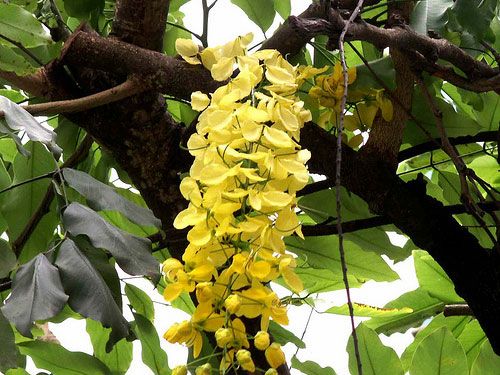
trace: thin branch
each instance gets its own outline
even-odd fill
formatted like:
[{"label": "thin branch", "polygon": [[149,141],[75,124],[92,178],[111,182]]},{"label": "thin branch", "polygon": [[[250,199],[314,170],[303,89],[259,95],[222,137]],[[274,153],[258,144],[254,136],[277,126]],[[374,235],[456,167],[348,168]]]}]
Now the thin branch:
[{"label": "thin branch", "polygon": [[[147,90],[148,87],[135,78],[129,78],[124,82],[114,87],[95,94],[75,99],[43,103],[24,106],[23,108],[30,113],[34,115],[49,115],[65,113],[72,113],[84,111],[121,100]],[[0,111],[0,117],[4,117],[4,111]]]},{"label": "thin branch", "polygon": [[201,42],[203,43],[202,36],[181,25],[168,21],[166,21],[166,24],[179,29],[187,32],[195,37]]},{"label": "thin branch", "polygon": [[[210,8],[208,5],[207,0],[202,0],[203,20],[203,29],[201,37],[201,41],[204,48],[208,48],[208,29]],[[214,5],[213,3],[212,6]]]},{"label": "thin branch", "polygon": [[[69,37],[71,35],[71,31],[64,21],[60,12],[54,0],[50,0],[50,8],[54,17],[56,21],[57,27],[56,29],[51,30],[51,34],[54,40],[57,41],[61,40],[66,41]],[[54,30],[58,33],[54,37]]]},{"label": "thin branch", "polygon": [[[18,258],[24,246],[40,221],[49,210],[54,197],[55,197],[55,193],[53,185],[49,185],[45,194],[37,209],[32,215],[20,235],[12,242],[12,249]],[[75,151],[68,160],[63,163],[60,168],[61,169],[75,166],[85,159],[93,142],[92,136],[87,135],[83,140]]]},{"label": "thin branch", "polygon": [[347,265],[345,257],[345,252],[343,246],[343,239],[341,209],[341,175],[342,153],[342,135],[344,124],[345,111],[348,92],[348,67],[347,69],[344,47],[344,40],[350,25],[357,17],[363,5],[363,0],[359,0],[351,15],[345,24],[339,38],[338,43],[343,73],[344,92],[341,99],[340,112],[340,117],[338,127],[337,142],[336,165],[335,183],[336,193],[337,219],[336,227],[338,234],[340,259],[342,267],[343,282],[346,290],[347,302],[349,311],[354,349],[356,359],[358,375],[362,375],[362,364],[360,354],[359,347],[354,318],[354,311],[350,293],[349,283],[347,275]]},{"label": "thin branch", "polygon": [[1,190],[0,189],[0,194],[7,192],[16,188],[24,185],[30,183],[43,179],[48,178],[52,178],[55,172],[57,171],[53,171],[25,180],[20,182],[9,186]]},{"label": "thin branch", "polygon": [[444,317],[457,316],[474,316],[474,313],[470,307],[466,304],[453,304],[449,305],[445,305],[443,312]]},{"label": "thin branch", "polygon": [[39,65],[37,66],[42,66],[44,65],[42,61],[29,50],[20,43],[13,40],[4,35],[0,34],[0,39],[2,39],[10,43],[15,46],[21,50],[34,61]]}]

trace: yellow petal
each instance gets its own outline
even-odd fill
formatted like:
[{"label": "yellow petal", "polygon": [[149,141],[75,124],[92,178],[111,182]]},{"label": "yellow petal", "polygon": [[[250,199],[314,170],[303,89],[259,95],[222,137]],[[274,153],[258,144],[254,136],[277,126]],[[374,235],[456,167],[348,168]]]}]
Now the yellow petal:
[{"label": "yellow petal", "polygon": [[266,349],[265,354],[265,356],[270,366],[274,368],[277,368],[282,365],[285,364],[285,356],[282,350],[280,345],[277,343],[273,343]]},{"label": "yellow petal", "polygon": [[210,101],[209,97],[205,94],[200,91],[196,91],[191,94],[191,106],[193,110],[198,111],[202,111],[209,105]]},{"label": "yellow petal", "polygon": [[304,290],[304,287],[302,282],[300,278],[289,268],[285,268],[282,272],[282,275],[286,283],[294,293],[299,293]]},{"label": "yellow petal", "polygon": [[223,57],[216,63],[211,67],[211,73],[213,78],[217,81],[224,81],[232,75],[233,71],[234,57]]},{"label": "yellow petal", "polygon": [[[196,56],[198,54],[199,48],[191,39],[186,39],[180,38],[176,40],[175,45],[176,50],[178,54],[182,56],[183,58]],[[197,63],[198,65],[199,63],[199,59]]]},{"label": "yellow petal", "polygon": [[269,274],[271,270],[271,267],[269,263],[265,261],[258,261],[252,263],[249,270],[251,275],[256,278],[261,280],[266,278]]},{"label": "yellow petal", "polygon": [[287,133],[281,130],[269,127],[265,127],[264,130],[263,135],[266,140],[274,146],[281,148],[293,147],[294,143],[290,137]]},{"label": "yellow petal", "polygon": [[165,300],[170,302],[174,300],[182,293],[183,289],[183,287],[178,283],[171,283],[166,286],[163,293],[163,296]]},{"label": "yellow petal", "polygon": [[202,348],[203,340],[202,336],[200,332],[196,332],[194,341],[193,354],[194,358],[196,358],[198,357],[200,353]]},{"label": "yellow petal", "polygon": [[204,225],[198,225],[194,227],[188,232],[188,233],[187,237],[188,241],[192,243],[193,245],[200,246],[200,247],[208,243],[212,237],[212,234],[210,230]]},{"label": "yellow petal", "polygon": [[293,197],[290,195],[284,192],[278,191],[270,191],[268,192],[263,192],[262,195],[262,202],[268,206],[277,207],[284,207],[288,205],[292,201]]}]

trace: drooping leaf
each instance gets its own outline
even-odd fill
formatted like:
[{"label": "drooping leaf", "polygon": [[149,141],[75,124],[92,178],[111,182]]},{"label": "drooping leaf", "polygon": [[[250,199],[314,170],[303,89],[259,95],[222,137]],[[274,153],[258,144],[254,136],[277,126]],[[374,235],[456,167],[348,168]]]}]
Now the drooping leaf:
[{"label": "drooping leaf", "polygon": [[257,25],[261,28],[263,32],[267,31],[272,24],[274,19],[275,13],[274,5],[273,0],[231,0],[231,2],[241,8],[245,12],[249,19],[253,21]]},{"label": "drooping leaf", "polygon": [[131,284],[126,284],[125,288],[125,292],[131,304],[135,311],[143,316],[152,322],[154,319],[154,308],[153,303],[150,297],[144,291],[137,287]]},{"label": "drooping leaf", "polygon": [[69,295],[68,305],[75,311],[86,317],[99,321],[106,327],[110,327],[114,330],[110,339],[113,343],[124,337],[127,337],[129,333],[128,323],[123,317],[120,309],[113,298],[111,292],[98,271],[94,268],[92,264],[78,248],[72,240],[68,239],[61,245],[56,263],[61,273],[62,281],[66,291]]},{"label": "drooping leaf", "polygon": [[43,254],[39,255],[19,268],[13,281],[12,292],[10,297],[2,308],[4,316],[11,321],[22,334],[27,337],[32,337],[30,330],[33,321],[47,319],[53,317],[61,310],[68,299],[68,295],[64,291],[57,268],[53,266]]},{"label": "drooping leaf", "polygon": [[[412,308],[407,307],[399,308],[383,308],[357,303],[353,303],[354,315],[357,316],[374,318],[391,317],[402,315],[406,315],[413,312]],[[348,305],[344,304],[344,305],[332,307],[328,309],[323,313],[327,313],[350,316]]]},{"label": "drooping leaf", "polygon": [[417,289],[406,293],[396,299],[386,304],[383,308],[395,308],[400,309],[409,308],[414,310],[407,314],[403,314],[390,317],[385,317],[373,318],[364,323],[366,326],[375,330],[379,333],[391,334],[395,332],[402,332],[407,330],[408,328],[417,326],[425,319],[441,312],[444,306],[443,302],[430,296],[425,290]]},{"label": "drooping leaf", "polygon": [[306,375],[336,375],[335,371],[330,367],[326,367],[324,368],[312,361],[306,361],[302,362],[298,360],[296,356],[293,356],[291,362],[292,368],[297,370]]},{"label": "drooping leaf", "polygon": [[[305,289],[311,294],[345,289],[345,286],[342,277],[339,273],[336,273],[326,269],[316,269],[309,266],[302,266],[295,268],[295,272],[302,281]],[[351,275],[348,275],[349,284],[352,289],[362,285],[356,278]]]},{"label": "drooping leaf", "polygon": [[483,330],[476,319],[473,319],[467,324],[463,330],[458,336],[458,338],[454,331],[455,336],[461,344],[466,354],[468,362],[469,369],[471,368],[481,349],[482,345],[487,339]]},{"label": "drooping leaf", "polygon": [[290,16],[291,12],[291,1],[289,0],[273,0],[274,6],[275,11],[285,20]]},{"label": "drooping leaf", "polygon": [[5,98],[0,96],[0,110],[4,110],[4,118],[7,125],[12,131],[25,131],[27,135],[31,140],[40,142],[47,146],[49,150],[56,155],[56,159],[61,154],[62,150],[55,142],[56,134],[53,130],[44,126],[40,123],[29,113],[19,105]]},{"label": "drooping leaf", "polygon": [[[0,6],[0,34],[12,40],[21,44],[25,47],[33,47],[52,43],[52,40],[48,31],[42,27],[42,25],[31,13],[19,6],[14,4],[7,4],[1,1]],[[0,43],[4,44],[9,42],[2,40]]]},{"label": "drooping leaf", "polygon": [[86,329],[91,341],[94,351],[94,356],[106,365],[110,370],[112,375],[118,375],[125,374],[129,368],[132,361],[133,356],[132,352],[133,344],[125,339],[122,339],[115,344],[110,353],[106,352],[106,343],[109,341],[110,329],[104,328],[100,323],[90,319],[87,319],[86,324]]},{"label": "drooping leaf", "polygon": [[448,21],[447,10],[454,5],[452,0],[421,0],[416,3],[411,16],[411,25],[414,30],[419,33],[427,36],[429,31],[441,34],[443,29]]},{"label": "drooping leaf", "polygon": [[[335,272],[340,272],[341,268],[340,257],[338,249],[338,238],[335,236],[317,236],[315,237],[306,237],[304,240],[297,237],[291,237],[286,239],[287,249],[302,257],[306,258],[308,264],[315,268],[326,269]],[[352,242],[345,241],[344,245],[346,250],[346,261],[349,274],[361,280],[390,281],[396,280],[399,278],[397,273],[393,271],[381,257],[371,252],[364,251]]]},{"label": "drooping leaf", "polygon": [[13,267],[16,265],[17,261],[16,257],[9,245],[4,239],[0,239],[0,278],[4,278],[8,276]]},{"label": "drooping leaf", "polygon": [[395,72],[392,60],[388,57],[384,57],[378,60],[374,60],[369,63],[370,69],[367,68],[364,64],[356,67],[356,80],[349,87],[349,91],[353,93],[356,91],[365,91],[371,89],[382,89],[384,88],[374,76],[374,73],[381,79],[388,88],[393,89],[395,86]]},{"label": "drooping leaf", "polygon": [[132,275],[146,275],[155,279],[159,279],[159,265],[155,258],[151,255],[150,244],[149,240],[131,235],[111,225],[90,209],[78,203],[71,203],[64,212],[63,217],[63,222],[67,230],[74,236],[83,234],[89,237],[91,243],[98,248],[103,248],[111,252],[122,269],[126,272]]},{"label": "drooping leaf", "polygon": [[21,55],[17,53],[11,48],[0,44],[0,69],[10,72],[14,72],[18,75],[27,75],[34,72],[36,69]]},{"label": "drooping leaf", "polygon": [[[2,214],[8,224],[9,238],[13,241],[22,233],[26,225],[34,213],[38,208],[45,194],[50,183],[49,179],[40,179],[36,181],[30,182],[2,194],[0,201],[2,205]],[[29,142],[24,146],[33,155],[29,158],[26,158],[20,154],[17,154],[13,161],[13,167],[14,175],[13,184],[17,184],[21,182],[28,181],[53,171],[54,167],[54,159],[42,144],[34,142]],[[52,210],[44,216],[28,239],[19,257],[19,261],[22,263],[29,261],[37,254],[46,250],[47,246],[53,237],[54,230],[57,225],[58,219]]]},{"label": "drooping leaf", "polygon": [[71,352],[60,345],[48,342],[35,340],[24,342],[19,344],[19,348],[22,354],[29,355],[34,361],[36,366],[50,371],[54,375],[80,375],[84,374],[101,375],[111,375],[110,370],[98,359],[85,353],[79,352]]},{"label": "drooping leaf", "polygon": [[[362,364],[363,374],[372,375],[403,375],[404,373],[401,362],[394,349],[383,345],[376,332],[367,327],[361,323],[356,329],[360,359]],[[349,355],[349,369],[352,374],[357,374],[357,360],[354,351],[353,337],[351,336],[348,341],[347,348]]]},{"label": "drooping leaf", "polygon": [[490,25],[492,20],[495,15],[495,10],[498,4],[497,0],[484,0],[480,1],[460,0],[456,0],[453,9],[453,13],[461,27],[467,32],[471,34],[480,41],[485,37],[490,29]]},{"label": "drooping leaf", "polygon": [[65,167],[63,174],[65,181],[74,189],[87,198],[90,207],[96,211],[103,210],[110,210],[119,211],[129,219],[138,224],[152,226],[161,227],[161,221],[154,216],[151,210],[138,206],[126,199],[122,196],[114,191],[111,187],[95,179],[87,173]]},{"label": "drooping leaf", "polygon": [[273,338],[274,341],[282,345],[289,343],[293,343],[298,348],[302,349],[306,347],[305,343],[291,332],[280,325],[271,320],[269,326],[269,332]]},{"label": "drooping leaf", "polygon": [[168,366],[167,354],[160,348],[160,343],[156,329],[150,321],[142,315],[135,313],[133,313],[135,319],[135,323],[133,327],[134,332],[141,342],[142,350],[142,361],[152,370],[155,375],[170,375],[170,370]]},{"label": "drooping leaf", "polygon": [[0,343],[1,341],[0,350],[0,371],[5,373],[8,369],[17,368],[17,358],[19,354],[15,344],[14,334],[11,327],[9,322],[4,316],[0,309]]},{"label": "drooping leaf", "polygon": [[500,356],[499,356],[493,352],[491,345],[487,339],[481,346],[479,354],[473,364],[469,375],[493,375],[497,373],[500,368]]},{"label": "drooping leaf", "polygon": [[463,348],[447,327],[442,327],[437,329],[426,337],[420,344],[415,351],[409,371],[411,375],[445,374],[454,375],[466,375],[469,373],[467,363],[467,359]]},{"label": "drooping leaf", "polygon": [[427,252],[420,250],[415,250],[413,253],[415,268],[420,287],[427,291],[431,296],[439,299],[444,302],[455,303],[463,301],[463,299],[456,294],[453,283],[439,265]]},{"label": "drooping leaf", "polygon": [[402,364],[405,371],[408,371],[415,351],[423,340],[430,334],[440,327],[447,327],[452,332],[455,337],[460,337],[460,335],[468,325],[472,318],[466,316],[444,317],[444,314],[439,314],[431,320],[429,324],[419,331],[414,340],[404,351],[401,357]]}]

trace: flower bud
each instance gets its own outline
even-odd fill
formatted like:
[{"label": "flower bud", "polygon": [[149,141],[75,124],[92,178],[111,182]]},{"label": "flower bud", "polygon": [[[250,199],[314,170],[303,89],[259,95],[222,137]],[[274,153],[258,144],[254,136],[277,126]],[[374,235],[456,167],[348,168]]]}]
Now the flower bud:
[{"label": "flower bud", "polygon": [[236,313],[239,309],[241,305],[241,297],[235,294],[231,294],[231,295],[227,297],[224,303],[224,305],[227,311],[232,314]]},{"label": "flower bud", "polygon": [[265,351],[265,356],[267,360],[271,367],[276,368],[277,368],[286,362],[284,353],[281,349],[281,345],[277,343],[272,343]]},{"label": "flower bud", "polygon": [[187,366],[183,365],[179,365],[181,366],[176,366],[172,371],[172,375],[187,375]]},{"label": "flower bud", "polygon": [[244,349],[240,349],[236,354],[236,358],[238,362],[243,369],[244,370],[252,372],[256,371],[255,370],[255,365],[251,357],[251,354],[248,350]]},{"label": "flower bud", "polygon": [[270,344],[270,338],[268,333],[264,331],[259,331],[256,335],[254,339],[254,343],[255,347],[259,350],[265,350]]},{"label": "flower bud", "polygon": [[211,367],[210,363],[207,363],[202,366],[198,366],[195,371],[195,375],[210,375],[212,370],[212,365]]},{"label": "flower bud", "polygon": [[278,375],[278,372],[275,370],[277,369],[271,368],[267,370],[264,375]]},{"label": "flower bud", "polygon": [[213,295],[212,283],[210,282],[202,282],[196,285],[196,296],[198,303],[208,302],[212,299]]},{"label": "flower bud", "polygon": [[215,336],[216,340],[218,346],[222,348],[230,342],[232,341],[233,337],[233,336],[230,329],[226,328],[220,328],[215,332]]}]

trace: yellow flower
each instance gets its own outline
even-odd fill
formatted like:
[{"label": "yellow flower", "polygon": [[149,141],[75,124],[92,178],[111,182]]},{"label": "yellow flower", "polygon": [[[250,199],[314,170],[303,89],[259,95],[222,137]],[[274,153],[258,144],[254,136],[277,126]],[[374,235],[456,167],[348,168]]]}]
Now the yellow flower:
[{"label": "yellow flower", "polygon": [[222,348],[231,342],[233,338],[233,336],[230,329],[226,328],[220,328],[215,332],[215,336],[216,340],[218,346]]},{"label": "yellow flower", "polygon": [[268,333],[264,331],[259,331],[255,336],[254,340],[254,344],[257,349],[260,350],[265,350],[270,344],[270,337]]},{"label": "yellow flower", "polygon": [[275,369],[282,365],[286,362],[285,356],[281,348],[280,344],[276,343],[272,343],[265,351],[265,356],[270,366]]},{"label": "yellow flower", "polygon": [[255,365],[251,357],[251,353],[247,350],[245,349],[241,349],[237,351],[236,356],[238,362],[244,370],[251,372],[255,372]]},{"label": "yellow flower", "polygon": [[187,375],[187,366],[183,365],[179,365],[181,366],[177,366],[173,369],[172,370],[172,375]]},{"label": "yellow flower", "polygon": [[195,371],[195,375],[210,375],[212,371],[212,367],[209,362],[205,364],[197,367]]},{"label": "yellow flower", "polygon": [[225,299],[224,305],[227,311],[232,314],[236,313],[239,309],[241,305],[241,297],[235,294],[231,294],[230,296]]},{"label": "yellow flower", "polygon": [[277,369],[271,368],[267,370],[264,375],[278,375],[278,372],[275,370]]}]

